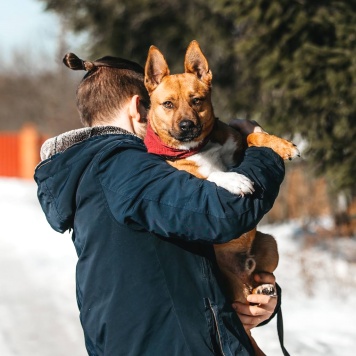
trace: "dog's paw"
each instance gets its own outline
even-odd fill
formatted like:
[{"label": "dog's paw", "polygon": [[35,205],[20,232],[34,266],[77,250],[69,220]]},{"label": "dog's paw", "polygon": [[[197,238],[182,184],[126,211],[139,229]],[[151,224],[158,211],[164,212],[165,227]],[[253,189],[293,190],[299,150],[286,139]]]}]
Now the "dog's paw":
[{"label": "dog's paw", "polygon": [[233,172],[213,172],[208,176],[207,180],[215,183],[219,186],[225,189],[234,194],[243,196],[246,194],[251,194],[254,192],[253,183],[250,179],[243,175]]},{"label": "dog's paw", "polygon": [[275,151],[278,154],[285,160],[291,160],[296,157],[300,157],[300,153],[296,145],[289,141],[274,135],[270,135],[264,132],[256,132],[251,134],[247,137],[248,145],[249,146],[264,147],[268,147]]},{"label": "dog's paw", "polygon": [[271,284],[263,284],[257,287],[252,290],[252,294],[261,294],[268,295],[272,297],[276,297],[277,296],[275,287]]},{"label": "dog's paw", "polygon": [[295,144],[291,142],[284,139],[279,138],[278,145],[277,145],[273,147],[273,150],[278,154],[285,160],[291,160],[296,157],[300,157],[300,152]]}]

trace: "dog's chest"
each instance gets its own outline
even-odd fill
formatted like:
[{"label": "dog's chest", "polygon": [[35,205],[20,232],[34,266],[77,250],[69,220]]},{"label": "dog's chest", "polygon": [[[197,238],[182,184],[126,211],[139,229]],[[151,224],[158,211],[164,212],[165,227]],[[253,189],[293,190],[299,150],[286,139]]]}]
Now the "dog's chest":
[{"label": "dog's chest", "polygon": [[233,161],[234,153],[236,149],[236,144],[233,140],[229,138],[223,145],[214,142],[210,142],[199,152],[189,157],[182,160],[178,160],[173,162],[168,162],[172,165],[181,170],[185,170],[196,176],[200,178],[206,178],[213,172],[222,172],[226,171],[228,167],[234,163]]}]

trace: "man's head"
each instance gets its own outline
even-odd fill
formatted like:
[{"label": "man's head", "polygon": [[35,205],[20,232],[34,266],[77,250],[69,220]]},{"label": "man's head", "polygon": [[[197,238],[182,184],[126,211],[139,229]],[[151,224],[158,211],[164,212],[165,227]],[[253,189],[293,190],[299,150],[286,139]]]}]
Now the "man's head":
[{"label": "man's head", "polygon": [[[149,106],[149,97],[146,89],[144,85],[144,70],[139,64],[125,59],[108,56],[103,57],[94,61],[90,61],[82,60],[72,53],[67,53],[63,59],[64,64],[69,68],[75,70],[86,70],[87,72],[80,83],[77,90],[77,106],[82,121],[85,126],[110,125],[124,107],[128,105],[133,98],[136,100],[138,110],[141,106],[142,111]],[[145,116],[140,112],[142,119],[145,120]]]}]

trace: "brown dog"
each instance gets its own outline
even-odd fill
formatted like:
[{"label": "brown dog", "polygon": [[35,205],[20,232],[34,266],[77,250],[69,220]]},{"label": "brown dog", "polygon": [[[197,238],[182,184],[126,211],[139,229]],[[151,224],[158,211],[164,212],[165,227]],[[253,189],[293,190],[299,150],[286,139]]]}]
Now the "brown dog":
[{"label": "brown dog", "polygon": [[[200,178],[205,178],[228,190],[233,193],[242,195],[253,193],[253,184],[247,177],[231,172],[226,172],[227,167],[235,163],[245,146],[241,134],[215,118],[211,100],[211,90],[212,74],[208,67],[208,63],[196,41],[191,41],[185,56],[185,74],[171,75],[165,58],[155,46],[150,47],[145,68],[145,84],[151,98],[151,108],[149,112],[149,123],[145,142],[149,152],[161,155],[166,158],[168,163],[180,170],[185,170]],[[232,301],[240,301],[246,303],[246,296],[251,293],[275,294],[274,285],[256,286],[252,273],[261,272],[273,273],[278,263],[278,254],[276,241],[272,236],[257,232],[256,228],[251,231],[228,243],[214,246],[217,261],[225,282],[228,294]],[[290,159],[300,154],[295,145],[290,142],[264,132],[251,133],[247,139],[248,146],[263,146],[270,147],[285,159]],[[263,354],[253,339],[250,335],[256,354]]]}]

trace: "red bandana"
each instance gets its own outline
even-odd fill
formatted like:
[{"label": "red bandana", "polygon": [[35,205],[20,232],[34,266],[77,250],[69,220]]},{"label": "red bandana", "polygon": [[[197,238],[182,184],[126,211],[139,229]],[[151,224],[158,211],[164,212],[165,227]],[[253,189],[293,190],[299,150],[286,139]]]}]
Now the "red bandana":
[{"label": "red bandana", "polygon": [[209,140],[209,138],[206,139],[196,147],[188,150],[174,148],[166,145],[162,142],[158,135],[154,132],[149,123],[147,125],[147,130],[144,142],[147,148],[147,152],[162,156],[168,160],[175,160],[185,158],[193,155],[200,151],[202,147],[206,145]]}]

